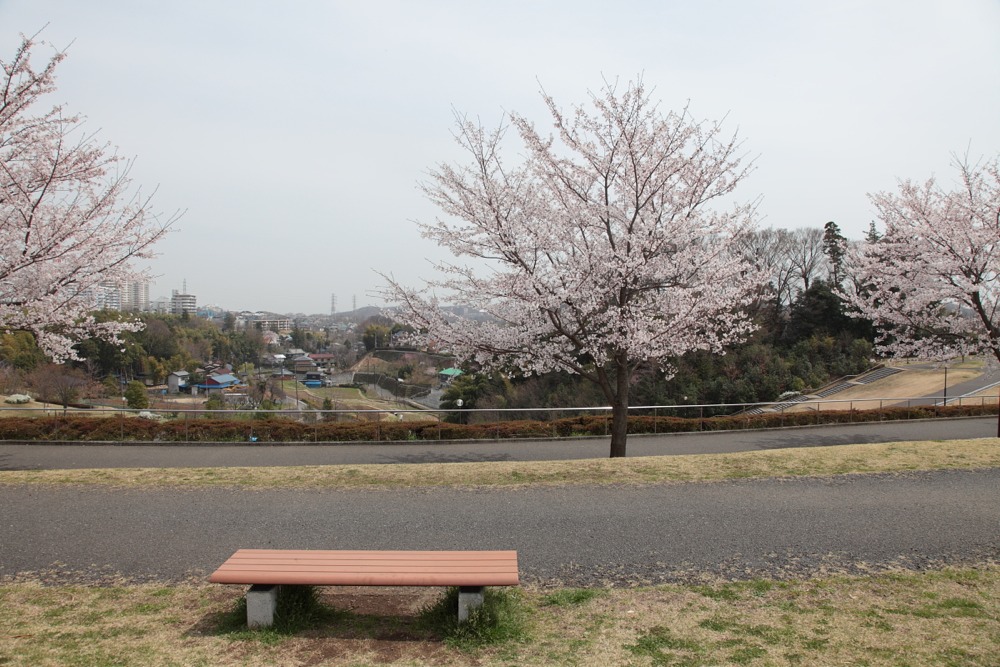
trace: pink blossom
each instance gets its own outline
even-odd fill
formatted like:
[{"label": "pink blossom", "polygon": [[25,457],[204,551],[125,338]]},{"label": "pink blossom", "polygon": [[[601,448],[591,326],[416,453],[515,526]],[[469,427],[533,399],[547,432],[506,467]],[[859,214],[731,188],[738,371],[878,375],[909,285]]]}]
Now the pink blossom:
[{"label": "pink blossom", "polygon": [[33,332],[40,347],[57,362],[76,357],[73,345],[82,338],[95,337],[116,341],[119,333],[141,327],[137,322],[96,323],[90,313],[94,306],[94,292],[100,285],[141,279],[144,275],[133,268],[132,260],[152,257],[152,245],[165,234],[175,217],[163,219],[150,211],[150,198],[132,189],[128,176],[130,163],[85,131],[82,116],[68,115],[60,105],[41,113],[35,111],[42,97],[55,91],[55,68],[66,56],[58,51],[40,72],[33,69],[29,60],[36,42],[25,37],[11,61],[0,61],[3,71],[0,80],[0,326],[4,330],[27,330]]},{"label": "pink blossom", "polygon": [[[439,263],[438,276],[422,289],[407,288],[388,277],[384,297],[400,306],[400,318],[459,357],[502,372],[541,373],[559,370],[580,374],[600,386],[615,411],[612,455],[624,455],[629,378],[641,364],[655,364],[669,371],[670,361],[694,349],[722,352],[727,344],[744,339],[754,328],[744,311],[765,278],[745,261],[734,241],[753,228],[754,205],[738,204],[723,213],[707,206],[729,196],[750,171],[735,137],[724,136],[719,124],[694,121],[687,112],[663,114],[638,81],[620,92],[610,85],[567,115],[543,92],[553,121],[555,136],[541,135],[527,118],[515,113],[493,132],[459,116],[456,139],[471,159],[464,165],[440,164],[422,189],[446,216],[422,227],[423,235],[473,263]],[[503,161],[501,149],[511,128],[521,142],[523,158],[512,166]],[[482,321],[454,317],[441,304],[468,306],[490,316]]]},{"label": "pink blossom", "polygon": [[859,315],[873,320],[882,331],[878,341],[880,350],[887,354],[939,358],[987,352],[1000,361],[1000,327],[997,320],[1000,301],[1000,167],[997,159],[979,164],[957,159],[953,162],[961,178],[955,189],[943,189],[933,178],[921,184],[903,180],[895,193],[882,192],[870,196],[886,229],[883,238],[860,245],[851,259],[857,276],[856,287],[847,296]]}]

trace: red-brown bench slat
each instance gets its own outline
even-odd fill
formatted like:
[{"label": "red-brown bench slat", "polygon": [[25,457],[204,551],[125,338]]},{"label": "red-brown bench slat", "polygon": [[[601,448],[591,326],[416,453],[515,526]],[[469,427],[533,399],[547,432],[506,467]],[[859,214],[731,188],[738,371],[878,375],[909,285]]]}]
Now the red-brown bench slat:
[{"label": "red-brown bench slat", "polygon": [[240,549],[211,575],[210,582],[228,584],[287,584],[382,586],[515,586],[519,583],[516,551],[340,551]]}]

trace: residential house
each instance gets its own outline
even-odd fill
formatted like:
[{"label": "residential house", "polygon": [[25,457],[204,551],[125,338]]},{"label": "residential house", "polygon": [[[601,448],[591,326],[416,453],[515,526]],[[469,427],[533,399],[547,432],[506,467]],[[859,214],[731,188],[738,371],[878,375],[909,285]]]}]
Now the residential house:
[{"label": "residential house", "polygon": [[227,373],[223,374],[213,374],[206,377],[205,382],[196,386],[206,393],[210,394],[217,393],[221,393],[225,390],[240,385],[241,381],[236,376]]},{"label": "residential house", "polygon": [[310,353],[309,356],[319,369],[329,372],[335,370],[335,361],[336,357],[334,354],[326,353]]},{"label": "residential house", "polygon": [[452,368],[447,368],[438,372],[438,380],[443,384],[447,384],[464,373],[460,369]]},{"label": "residential house", "polygon": [[303,375],[306,373],[317,370],[317,364],[307,355],[303,354],[294,358],[291,363],[292,369],[297,375]]},{"label": "residential house", "polygon": [[177,370],[167,376],[168,393],[173,394],[177,394],[183,391],[187,391],[189,387],[190,374],[186,371],[182,370]]}]

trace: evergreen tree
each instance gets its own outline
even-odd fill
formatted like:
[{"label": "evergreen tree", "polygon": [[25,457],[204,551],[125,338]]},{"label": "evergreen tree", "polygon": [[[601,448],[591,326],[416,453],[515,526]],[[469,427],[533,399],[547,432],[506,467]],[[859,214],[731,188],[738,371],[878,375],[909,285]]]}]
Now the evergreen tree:
[{"label": "evergreen tree", "polygon": [[830,221],[824,225],[823,244],[823,251],[829,261],[831,272],[831,283],[834,288],[839,287],[844,277],[844,262],[847,250],[847,239],[842,235],[836,222]]},{"label": "evergreen tree", "polygon": [[875,221],[870,221],[869,229],[865,237],[865,241],[869,243],[876,243],[882,238],[882,234],[878,230]]},{"label": "evergreen tree", "polygon": [[127,386],[124,394],[128,407],[134,409],[143,409],[149,407],[149,401],[145,386],[140,381],[130,381]]}]

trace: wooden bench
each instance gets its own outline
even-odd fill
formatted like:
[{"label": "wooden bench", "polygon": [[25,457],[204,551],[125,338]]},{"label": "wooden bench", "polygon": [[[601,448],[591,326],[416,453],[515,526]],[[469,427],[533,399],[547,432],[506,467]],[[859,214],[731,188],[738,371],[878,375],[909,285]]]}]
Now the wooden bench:
[{"label": "wooden bench", "polygon": [[229,558],[208,579],[213,583],[251,585],[246,595],[248,627],[266,627],[272,625],[280,587],[292,585],[394,586],[459,586],[458,621],[466,621],[471,611],[482,604],[484,586],[517,586],[519,582],[516,551],[351,551],[240,549]]}]

